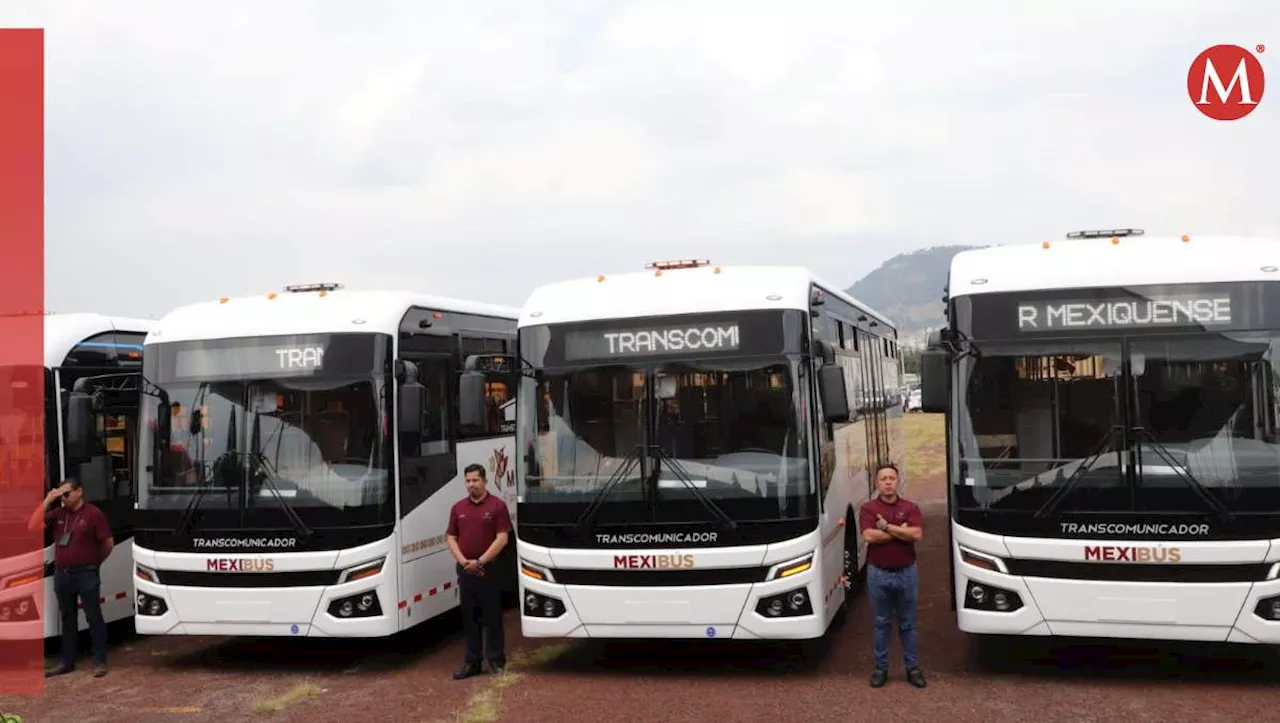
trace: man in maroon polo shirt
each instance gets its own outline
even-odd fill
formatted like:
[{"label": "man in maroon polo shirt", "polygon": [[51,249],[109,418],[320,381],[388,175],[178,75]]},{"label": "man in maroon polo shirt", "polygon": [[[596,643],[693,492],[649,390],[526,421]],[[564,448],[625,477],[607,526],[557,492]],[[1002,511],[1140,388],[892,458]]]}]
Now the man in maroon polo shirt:
[{"label": "man in maroon polo shirt", "polygon": [[457,681],[481,673],[482,633],[487,630],[487,643],[483,655],[494,673],[504,673],[506,663],[501,601],[501,582],[498,576],[488,576],[485,566],[494,560],[507,545],[512,526],[506,504],[499,498],[487,493],[484,466],[472,463],[463,470],[468,497],[459,501],[451,508],[446,535],[448,546],[457,563],[460,599],[466,640],[465,664],[452,675]]},{"label": "man in maroon polo shirt", "polygon": [[[29,519],[28,530],[36,531],[52,525],[55,552],[54,588],[61,614],[61,659],[59,665],[46,671],[46,678],[74,671],[78,634],[77,597],[82,606],[89,626],[94,678],[106,675],[107,631],[100,604],[100,581],[99,566],[106,558],[115,544],[107,517],[97,506],[85,501],[80,481],[72,479],[51,490]],[[62,501],[61,506],[50,510],[58,501]]]},{"label": "man in maroon polo shirt", "polygon": [[875,473],[878,496],[862,504],[859,517],[859,527],[867,544],[867,587],[874,613],[874,645],[875,667],[871,680],[872,687],[882,687],[888,679],[888,645],[893,619],[897,618],[908,681],[922,689],[926,683],[917,658],[916,608],[918,596],[918,580],[915,545],[922,539],[922,512],[916,504],[898,496],[899,473],[893,464],[881,464]]}]

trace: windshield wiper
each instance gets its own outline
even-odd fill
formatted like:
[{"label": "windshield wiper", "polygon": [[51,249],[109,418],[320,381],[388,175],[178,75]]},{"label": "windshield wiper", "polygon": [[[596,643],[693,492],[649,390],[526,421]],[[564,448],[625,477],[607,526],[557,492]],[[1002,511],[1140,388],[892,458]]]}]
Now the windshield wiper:
[{"label": "windshield wiper", "polygon": [[588,506],[579,517],[576,524],[582,530],[588,529],[596,513],[606,497],[617,485],[628,478],[629,470],[639,463],[639,453],[642,447],[638,444],[624,457],[621,464],[592,499]]},{"label": "windshield wiper", "polygon": [[[1233,519],[1232,513],[1220,502],[1212,497],[1204,486],[1187,471],[1184,464],[1182,470],[1164,445],[1160,442],[1144,427],[1134,427],[1133,429],[1138,435],[1151,444],[1153,448],[1161,458],[1191,489],[1210,509],[1214,511],[1223,523],[1230,523]],[[1141,454],[1139,450],[1139,461],[1141,461]]]},{"label": "windshield wiper", "polygon": [[281,506],[296,531],[304,538],[311,537],[314,533],[304,522],[291,505],[288,504],[274,481],[276,479],[281,479],[268,459],[262,452],[256,450],[248,453],[249,459],[256,463],[256,468],[251,471],[251,475],[260,477],[265,485],[269,488]]},{"label": "windshield wiper", "polygon": [[1065,482],[1037,511],[1034,515],[1034,519],[1041,519],[1053,511],[1072,490],[1077,483],[1081,480],[1091,467],[1107,450],[1110,444],[1124,429],[1123,425],[1115,425],[1102,438],[1095,449],[1071,475]]},{"label": "windshield wiper", "polygon": [[287,503],[274,481],[280,478],[273,465],[261,449],[260,414],[255,412],[252,432],[251,449],[249,453],[249,459],[257,464],[256,470],[251,468],[249,482],[252,483],[253,477],[258,476],[267,484],[286,514],[294,528],[302,537],[307,538],[312,536],[313,532],[304,522],[291,505]]},{"label": "windshield wiper", "polygon": [[[212,486],[206,480],[202,479],[203,484],[197,488],[191,500],[185,509],[178,527],[174,529],[174,536],[178,537],[186,532],[193,520],[196,508],[199,502]],[[201,477],[204,478],[204,472],[201,468]]]},{"label": "windshield wiper", "polygon": [[666,459],[670,464],[677,477],[692,491],[694,495],[703,506],[721,521],[723,527],[730,531],[737,530],[737,523],[718,505],[703,493],[692,481],[680,462],[662,449],[661,445],[652,445],[649,450],[655,453],[658,460],[654,476],[656,481],[659,477],[662,458]]}]

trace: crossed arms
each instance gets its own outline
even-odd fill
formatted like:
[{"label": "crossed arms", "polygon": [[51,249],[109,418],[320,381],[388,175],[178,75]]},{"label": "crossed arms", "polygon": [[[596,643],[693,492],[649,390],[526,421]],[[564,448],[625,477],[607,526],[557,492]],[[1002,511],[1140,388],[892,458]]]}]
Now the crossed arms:
[{"label": "crossed arms", "polygon": [[912,513],[905,524],[901,525],[888,524],[881,515],[876,514],[874,520],[869,519],[870,515],[864,512],[862,516],[862,537],[870,544],[880,544],[896,540],[914,543],[922,540],[922,527],[918,513]]}]

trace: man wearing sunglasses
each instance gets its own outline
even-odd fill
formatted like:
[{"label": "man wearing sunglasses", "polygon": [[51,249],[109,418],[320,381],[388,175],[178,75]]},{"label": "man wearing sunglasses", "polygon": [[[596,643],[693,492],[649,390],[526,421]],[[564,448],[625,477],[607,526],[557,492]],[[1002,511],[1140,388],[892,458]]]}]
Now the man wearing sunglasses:
[{"label": "man wearing sunglasses", "polygon": [[98,507],[86,501],[79,480],[71,479],[50,491],[42,503],[33,513],[27,527],[33,532],[52,525],[55,551],[54,588],[61,614],[61,660],[59,665],[46,671],[46,678],[74,671],[78,634],[77,597],[83,608],[90,631],[94,678],[106,675],[107,630],[100,604],[101,583],[99,566],[107,557],[115,544],[107,517]]}]

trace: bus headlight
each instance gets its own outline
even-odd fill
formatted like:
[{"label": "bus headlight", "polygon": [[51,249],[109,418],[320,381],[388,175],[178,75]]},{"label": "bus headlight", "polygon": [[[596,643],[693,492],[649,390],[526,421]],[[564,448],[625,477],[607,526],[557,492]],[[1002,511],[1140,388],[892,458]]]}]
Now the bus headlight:
[{"label": "bus headlight", "polygon": [[536,580],[550,582],[554,582],[554,578],[549,569],[522,559],[519,561],[521,574]]},{"label": "bus headlight", "polygon": [[812,604],[806,587],[801,587],[783,593],[761,598],[756,607],[757,614],[767,618],[795,617],[813,614]]},{"label": "bus headlight", "polygon": [[343,571],[339,576],[338,584],[347,583],[369,578],[378,575],[381,571],[386,558],[385,556],[376,560],[354,566]]},{"label": "bus headlight", "polygon": [[0,622],[23,622],[37,619],[36,605],[33,596],[26,596],[17,600],[7,602],[0,606]]},{"label": "bus headlight", "polygon": [[540,595],[535,591],[525,590],[525,606],[524,611],[525,617],[536,618],[557,618],[564,615],[564,603],[560,600],[549,595]]},{"label": "bus headlight", "polygon": [[328,607],[328,612],[331,616],[343,619],[374,617],[382,615],[382,610],[377,592],[372,590],[362,592],[338,598],[332,601]]},{"label": "bus headlight", "polygon": [[1019,595],[1015,592],[987,584],[969,581],[966,591],[965,608],[969,609],[1000,612],[1013,612],[1024,606]]},{"label": "bus headlight", "polygon": [[522,613],[527,617],[554,618],[562,616],[565,612],[565,608],[563,602],[554,597],[525,590]]},{"label": "bus headlight", "polygon": [[775,580],[793,576],[807,571],[812,568],[813,560],[813,553],[811,552],[800,557],[774,565],[770,570],[766,578],[768,580]]},{"label": "bus headlight", "polygon": [[1274,621],[1280,621],[1280,596],[1272,596],[1272,597],[1260,599],[1254,610],[1255,615],[1265,620]]},{"label": "bus headlight", "polygon": [[164,615],[167,611],[167,605],[162,597],[153,594],[145,593],[139,591],[136,594],[137,615],[158,616]]}]

